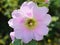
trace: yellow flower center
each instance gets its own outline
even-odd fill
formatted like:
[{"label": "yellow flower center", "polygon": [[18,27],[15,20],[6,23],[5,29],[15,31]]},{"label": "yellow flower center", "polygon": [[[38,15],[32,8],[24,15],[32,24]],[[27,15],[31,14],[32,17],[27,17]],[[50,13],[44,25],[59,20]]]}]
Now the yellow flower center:
[{"label": "yellow flower center", "polygon": [[27,19],[26,18],[25,25],[28,29],[32,29],[36,27],[36,23],[37,23],[35,19],[29,19],[31,18]]}]

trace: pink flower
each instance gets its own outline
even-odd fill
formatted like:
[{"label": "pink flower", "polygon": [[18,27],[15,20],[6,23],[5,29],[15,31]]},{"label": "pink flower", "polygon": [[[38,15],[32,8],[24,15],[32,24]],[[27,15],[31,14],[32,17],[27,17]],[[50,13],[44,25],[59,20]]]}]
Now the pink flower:
[{"label": "pink flower", "polygon": [[[30,1],[31,2],[25,2],[22,4],[20,9],[16,10],[15,9],[12,13],[12,20],[11,18],[8,22],[9,26],[13,28],[15,33],[15,37],[16,39],[20,39],[25,43],[27,43],[33,39],[34,40],[38,41],[42,40],[44,35],[47,35],[49,31],[48,26],[51,21],[51,17],[48,13],[47,15],[48,9],[47,7],[38,7],[34,2]],[[12,38],[13,38],[13,37],[12,36]]]}]

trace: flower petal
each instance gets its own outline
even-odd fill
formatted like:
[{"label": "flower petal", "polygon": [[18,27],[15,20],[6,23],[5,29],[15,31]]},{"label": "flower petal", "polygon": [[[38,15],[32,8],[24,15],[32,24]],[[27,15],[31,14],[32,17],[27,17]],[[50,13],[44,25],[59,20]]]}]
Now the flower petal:
[{"label": "flower petal", "polygon": [[41,20],[39,19],[43,18],[43,16],[47,14],[48,10],[48,8],[44,7],[35,7],[33,8],[33,12],[34,18],[36,18],[37,20]]},{"label": "flower petal", "polygon": [[18,9],[19,10],[14,10],[12,13],[12,17],[14,18],[18,17],[22,17],[20,10]]},{"label": "flower petal", "polygon": [[22,30],[14,28],[15,35],[16,39],[22,39]]},{"label": "flower petal", "polygon": [[39,22],[42,24],[49,25],[52,19],[50,15],[49,14],[45,14],[47,15],[43,16],[42,20]]},{"label": "flower petal", "polygon": [[35,40],[39,41],[43,39],[43,36],[39,35],[38,33],[34,32],[34,40]]},{"label": "flower petal", "polygon": [[27,4],[29,8],[37,7],[37,3],[36,5],[35,3],[31,1]]},{"label": "flower petal", "polygon": [[44,25],[39,24],[35,29],[34,33],[35,32],[38,34],[44,36],[42,35],[47,35],[49,31],[48,27]]},{"label": "flower petal", "polygon": [[20,28],[15,28],[14,32],[16,33],[15,36],[17,39],[21,39],[24,43],[27,43],[31,41],[33,37],[32,32],[26,28],[24,26],[21,22],[20,24],[22,24],[18,27]]},{"label": "flower petal", "polygon": [[20,26],[20,22],[23,23],[23,19],[21,18],[13,18],[9,20],[8,23],[10,27],[14,28],[18,28]]},{"label": "flower petal", "polygon": [[45,14],[50,10],[46,7],[39,7],[39,9],[42,14]]},{"label": "flower petal", "polygon": [[32,11],[33,7],[37,7],[37,6],[34,2],[30,1],[31,2],[24,2],[21,7],[20,10],[22,13],[22,15],[26,15],[24,16],[31,18],[33,17],[33,11],[32,13],[33,9]]},{"label": "flower petal", "polygon": [[12,27],[13,27],[13,19],[10,19],[8,22],[9,26]]},{"label": "flower petal", "polygon": [[24,33],[22,39],[23,42],[26,43],[30,42],[31,41],[33,37],[32,32],[29,32],[29,30],[27,31],[24,30],[23,33]]},{"label": "flower petal", "polygon": [[36,14],[37,12],[37,15],[40,15],[38,16],[43,15],[48,14],[46,13],[50,10],[48,8],[43,6],[44,7],[34,7],[33,10],[35,12],[32,12]]},{"label": "flower petal", "polygon": [[[33,14],[34,18],[36,18],[36,20],[40,21],[40,23],[45,25],[49,25],[49,24],[51,21],[51,17],[48,13],[47,15],[48,9],[45,7],[41,7],[40,10],[36,8],[35,7],[35,11],[34,9],[33,12],[34,16]],[[45,10],[45,8],[46,8],[46,9]]]},{"label": "flower petal", "polygon": [[23,29],[25,28],[19,28],[21,29],[14,30],[16,34],[15,33],[15,37],[18,39],[20,39],[25,43],[27,43],[31,41],[32,39],[32,33],[26,30]]},{"label": "flower petal", "polygon": [[24,16],[29,18],[32,17],[33,17],[32,11],[33,10],[28,7],[28,6],[25,6],[19,10],[23,13],[21,14],[24,15]]},{"label": "flower petal", "polygon": [[29,2],[25,2],[21,5],[21,9],[22,8],[26,6],[30,7],[28,8],[36,7],[38,5],[31,1]]},{"label": "flower petal", "polygon": [[25,5],[26,7],[28,2],[24,2],[21,6],[20,8],[23,8]]},{"label": "flower petal", "polygon": [[15,36],[15,32],[11,32],[10,34],[11,40],[12,38],[12,44],[14,42]]}]

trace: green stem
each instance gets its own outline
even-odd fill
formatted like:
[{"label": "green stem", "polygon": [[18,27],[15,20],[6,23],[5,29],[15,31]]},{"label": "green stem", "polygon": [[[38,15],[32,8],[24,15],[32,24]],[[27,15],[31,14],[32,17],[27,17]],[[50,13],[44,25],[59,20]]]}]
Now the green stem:
[{"label": "green stem", "polygon": [[21,45],[23,45],[23,41],[21,39]]}]

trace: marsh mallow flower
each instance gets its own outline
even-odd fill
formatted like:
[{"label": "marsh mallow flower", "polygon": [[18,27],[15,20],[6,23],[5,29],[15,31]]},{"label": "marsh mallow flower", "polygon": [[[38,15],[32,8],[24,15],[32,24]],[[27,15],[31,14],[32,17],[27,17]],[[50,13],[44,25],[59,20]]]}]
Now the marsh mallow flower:
[{"label": "marsh mallow flower", "polygon": [[[34,2],[30,1],[31,2],[25,2],[21,5],[20,9],[16,10],[15,9],[12,13],[12,20],[11,18],[8,22],[9,26],[13,28],[14,30],[14,36],[16,39],[20,39],[25,43],[27,43],[31,41],[32,39],[38,41],[42,40],[44,35],[47,35],[49,31],[48,26],[51,21],[51,17],[48,13],[47,15],[48,11],[48,8],[43,6],[44,7],[38,7]],[[13,38],[12,36],[11,38]]]}]

